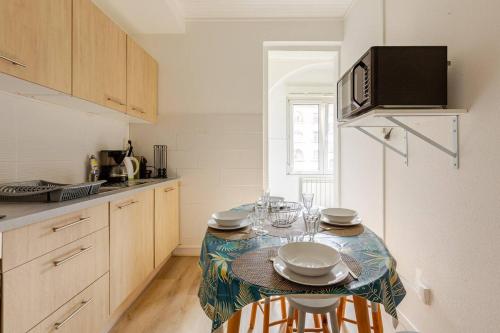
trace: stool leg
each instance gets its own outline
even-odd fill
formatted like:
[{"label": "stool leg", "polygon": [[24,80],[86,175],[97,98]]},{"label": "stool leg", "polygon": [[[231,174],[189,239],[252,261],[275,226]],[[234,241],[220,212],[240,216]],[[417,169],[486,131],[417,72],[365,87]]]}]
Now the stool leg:
[{"label": "stool leg", "polygon": [[256,302],[252,303],[251,313],[250,322],[249,328],[253,330],[255,326],[256,317],[257,307],[258,309],[258,304],[259,303]]},{"label": "stool leg", "polygon": [[328,320],[326,316],[327,315],[322,314],[321,316],[321,320],[323,333],[330,333],[330,331],[328,325]]},{"label": "stool leg", "polygon": [[343,320],[345,316],[346,301],[346,297],[341,297],[340,300],[336,315],[337,317],[338,326],[341,327],[343,323]]},{"label": "stool leg", "polygon": [[293,306],[289,305],[288,310],[288,316],[287,320],[286,333],[293,333],[294,312]]},{"label": "stool leg", "polygon": [[370,333],[371,331],[369,316],[368,311],[368,305],[366,299],[363,298],[358,296],[353,296],[354,307],[355,309],[356,318],[358,329],[358,333]]},{"label": "stool leg", "polygon": [[335,311],[331,311],[333,312],[330,312],[330,320],[332,331],[332,333],[340,333],[340,330],[338,325],[337,320],[336,312]]},{"label": "stool leg", "polygon": [[380,305],[377,303],[371,302],[371,310],[373,325],[373,329],[374,333],[383,333],[383,325],[381,313],[380,309]]},{"label": "stool leg", "polygon": [[298,311],[298,318],[297,329],[297,333],[304,333],[305,327],[305,319],[306,313],[303,311]]},{"label": "stool leg", "polygon": [[282,319],[286,319],[287,318],[286,305],[286,298],[283,296],[280,297],[280,302],[282,315]]},{"label": "stool leg", "polygon": [[321,324],[320,315],[316,314],[313,314],[314,324],[315,324],[315,328],[320,328],[321,326]]},{"label": "stool leg", "polygon": [[270,319],[270,300],[267,296],[264,301],[264,308],[263,329],[263,333],[269,333],[270,325],[269,327]]}]

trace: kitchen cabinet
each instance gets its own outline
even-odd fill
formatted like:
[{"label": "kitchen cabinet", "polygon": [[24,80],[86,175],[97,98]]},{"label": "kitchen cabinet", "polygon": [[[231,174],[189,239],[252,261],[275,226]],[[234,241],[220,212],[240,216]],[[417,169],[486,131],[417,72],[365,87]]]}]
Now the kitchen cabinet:
[{"label": "kitchen cabinet", "polygon": [[127,198],[121,199],[110,203],[110,308],[112,312],[118,308],[126,299],[148,276],[154,270],[154,190],[148,190],[133,195]]},{"label": "kitchen cabinet", "polygon": [[90,0],[73,0],[73,96],[105,106],[126,113],[127,89],[126,34]]},{"label": "kitchen cabinet", "polygon": [[155,267],[157,267],[164,262],[167,257],[170,256],[179,243],[179,188],[177,184],[155,189]]},{"label": "kitchen cabinet", "polygon": [[153,58],[129,36],[127,38],[127,113],[131,115],[145,120],[151,122],[156,122],[157,117],[158,83],[158,65],[154,58]]},{"label": "kitchen cabinet", "polygon": [[72,0],[0,0],[0,72],[4,73],[66,93],[71,95],[72,37]]}]

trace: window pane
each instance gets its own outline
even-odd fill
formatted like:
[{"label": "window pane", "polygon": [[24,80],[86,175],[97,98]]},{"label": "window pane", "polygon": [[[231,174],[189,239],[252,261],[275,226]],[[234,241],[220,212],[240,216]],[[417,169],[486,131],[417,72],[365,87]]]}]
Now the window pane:
[{"label": "window pane", "polygon": [[327,169],[328,173],[333,173],[334,167],[334,115],[335,111],[334,108],[334,104],[328,104],[327,107],[328,114],[327,121],[327,129],[326,133],[327,137],[326,140],[328,149],[327,154]]},{"label": "window pane", "polygon": [[302,105],[298,104],[294,104],[292,107],[293,131],[293,168],[295,172],[317,172],[319,169],[319,129],[320,109],[320,105],[310,105],[306,104]]}]

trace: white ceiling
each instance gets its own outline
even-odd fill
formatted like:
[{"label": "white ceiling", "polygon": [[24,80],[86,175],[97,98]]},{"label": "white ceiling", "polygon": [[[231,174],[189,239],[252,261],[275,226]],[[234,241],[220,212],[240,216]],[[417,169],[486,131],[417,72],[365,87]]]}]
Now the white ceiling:
[{"label": "white ceiling", "polygon": [[103,11],[129,32],[133,34],[172,33],[185,33],[185,20],[228,20],[251,19],[278,19],[301,18],[336,18],[343,17],[353,0],[140,0],[93,0]]},{"label": "white ceiling", "polygon": [[233,19],[244,18],[248,19],[263,18],[304,18],[343,17],[349,7],[352,0],[179,0],[180,3],[184,10],[185,17],[188,19]]}]

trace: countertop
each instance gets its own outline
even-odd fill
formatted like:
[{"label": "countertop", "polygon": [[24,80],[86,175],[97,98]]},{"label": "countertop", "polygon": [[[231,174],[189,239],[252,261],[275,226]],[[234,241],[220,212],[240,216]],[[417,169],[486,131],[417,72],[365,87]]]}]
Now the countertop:
[{"label": "countertop", "polygon": [[5,215],[0,221],[0,232],[4,232],[22,227],[55,217],[70,213],[107,202],[121,199],[138,192],[165,185],[171,182],[175,182],[180,180],[180,178],[168,178],[166,179],[146,179],[136,180],[146,183],[103,192],[83,198],[61,202],[28,202],[24,203],[20,202],[0,202],[0,216]]}]

